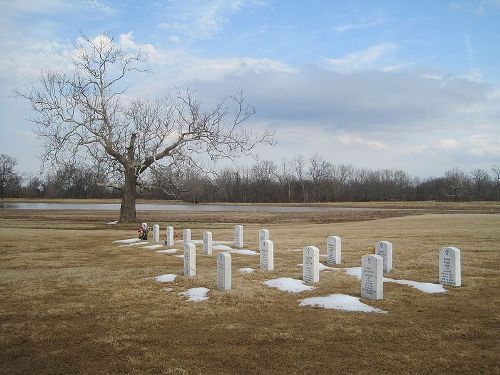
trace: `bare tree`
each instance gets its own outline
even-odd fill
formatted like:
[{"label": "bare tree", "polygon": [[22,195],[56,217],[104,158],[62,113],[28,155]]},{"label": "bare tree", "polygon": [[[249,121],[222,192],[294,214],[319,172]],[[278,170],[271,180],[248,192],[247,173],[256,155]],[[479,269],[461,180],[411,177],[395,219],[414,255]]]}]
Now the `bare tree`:
[{"label": "bare tree", "polygon": [[7,193],[20,185],[21,179],[17,174],[14,169],[17,164],[16,160],[12,157],[6,154],[1,153],[0,156],[0,197],[2,200]]},{"label": "bare tree", "polygon": [[45,159],[55,163],[82,160],[92,160],[93,164],[106,169],[109,176],[117,180],[112,186],[121,192],[121,204],[120,221],[136,221],[136,190],[144,181],[143,177],[150,169],[177,168],[184,166],[203,172],[207,172],[204,160],[215,161],[221,158],[230,158],[249,153],[257,143],[270,141],[272,136],[267,133],[257,136],[242,126],[254,112],[253,107],[246,106],[242,94],[225,98],[208,111],[204,109],[191,90],[179,91],[175,97],[152,100],[140,99],[126,100],[126,83],[130,74],[134,72],[145,72],[142,52],[129,54],[118,46],[110,36],[102,35],[92,39],[83,36],[77,41],[72,74],[54,71],[43,73],[40,80],[41,86],[27,93],[17,93],[29,100],[36,115],[33,120],[38,134],[45,143]]},{"label": "bare tree", "polygon": [[446,188],[446,195],[456,201],[463,199],[465,194],[469,189],[469,179],[465,173],[461,170],[457,168],[453,168],[453,169],[445,172]]}]

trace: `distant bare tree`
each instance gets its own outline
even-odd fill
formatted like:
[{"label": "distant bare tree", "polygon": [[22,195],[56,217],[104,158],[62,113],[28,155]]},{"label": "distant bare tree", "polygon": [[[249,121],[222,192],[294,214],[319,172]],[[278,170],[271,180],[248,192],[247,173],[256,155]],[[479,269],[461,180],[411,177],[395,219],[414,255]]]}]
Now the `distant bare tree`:
[{"label": "distant bare tree", "polygon": [[446,195],[456,201],[462,200],[465,194],[468,190],[468,183],[469,181],[467,175],[461,170],[457,168],[453,169],[445,172],[446,188]]},{"label": "distant bare tree", "polygon": [[249,153],[257,143],[270,141],[273,137],[267,133],[257,136],[242,126],[254,112],[253,107],[247,106],[241,94],[225,98],[208,111],[204,110],[190,89],[178,91],[176,96],[154,100],[139,99],[127,100],[125,83],[131,73],[146,71],[143,64],[145,60],[141,52],[128,53],[122,49],[108,36],[102,35],[94,39],[83,36],[77,41],[72,73],[68,74],[56,70],[41,74],[40,86],[27,93],[17,92],[23,97],[29,100],[36,115],[33,120],[38,134],[44,142],[46,160],[56,163],[81,160],[92,160],[93,164],[106,169],[108,176],[115,178],[116,182],[113,186],[121,192],[121,204],[120,221],[136,221],[136,188],[145,182],[142,177],[151,169],[180,168],[186,166],[201,173],[206,171],[203,160],[215,161],[221,158],[230,158]]},{"label": "distant bare tree", "polygon": [[500,194],[500,165],[493,165],[491,168],[491,169],[493,173],[493,178],[495,186],[496,196],[496,200],[499,200]]},{"label": "distant bare tree", "polygon": [[21,177],[16,173],[14,169],[17,164],[16,160],[12,157],[6,154],[1,153],[0,156],[0,198],[3,200],[6,194],[10,192],[19,186],[21,181]]}]

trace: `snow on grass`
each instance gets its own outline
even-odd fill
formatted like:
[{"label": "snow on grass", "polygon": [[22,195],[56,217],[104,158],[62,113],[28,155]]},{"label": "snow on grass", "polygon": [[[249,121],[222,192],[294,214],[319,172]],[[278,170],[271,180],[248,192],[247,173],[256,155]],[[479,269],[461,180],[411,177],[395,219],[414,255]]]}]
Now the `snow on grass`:
[{"label": "snow on grass", "polygon": [[127,247],[138,246],[142,246],[147,244],[150,242],[141,242],[143,241],[134,243],[120,245],[117,247]]},{"label": "snow on grass", "polygon": [[225,244],[227,245],[234,244],[234,241],[213,241],[213,244]]},{"label": "snow on grass", "polygon": [[291,293],[297,293],[309,290],[315,289],[314,287],[303,284],[305,283],[301,280],[295,279],[287,277],[281,277],[283,278],[272,279],[265,281],[264,284],[270,287],[274,288]]},{"label": "snow on grass", "polygon": [[162,275],[157,276],[153,279],[155,279],[155,281],[164,283],[165,282],[173,282],[177,276],[178,275],[172,274],[164,274]]},{"label": "snow on grass", "polygon": [[130,238],[132,239],[117,240],[113,241],[113,243],[128,244],[137,242],[142,241],[138,238]]},{"label": "snow on grass", "polygon": [[[334,269],[331,267],[329,267],[323,264],[324,263],[319,263],[319,271],[332,270]],[[303,263],[299,264],[296,266],[303,267]]]},{"label": "snow on grass", "polygon": [[174,255],[174,257],[179,258],[184,258],[184,255]]},{"label": "snow on grass", "polygon": [[300,306],[304,306],[321,307],[327,309],[333,309],[347,311],[352,311],[374,313],[386,313],[388,312],[365,304],[360,302],[360,298],[355,297],[343,294],[332,294],[327,296],[321,297],[312,297],[304,299],[300,301]]},{"label": "snow on grass", "polygon": [[213,245],[213,249],[216,250],[231,251],[232,249],[231,247],[226,245],[220,244],[215,244],[217,245]]},{"label": "snow on grass", "polygon": [[233,253],[243,255],[258,255],[259,253],[255,251],[246,249],[233,249],[229,251],[231,252],[229,253]]},{"label": "snow on grass", "polygon": [[174,290],[173,288],[163,288],[162,290],[165,292],[170,292]]},{"label": "snow on grass", "polygon": [[197,288],[192,288],[187,290],[187,291],[179,293],[179,295],[185,296],[189,298],[187,299],[190,301],[198,302],[203,301],[208,299],[207,293],[209,292],[209,288],[199,287]]},{"label": "snow on grass", "polygon": [[253,268],[249,268],[248,267],[244,268],[239,268],[238,271],[242,273],[253,273],[255,270]]},{"label": "snow on grass", "polygon": [[384,282],[392,282],[404,285],[408,285],[409,286],[417,289],[425,293],[442,293],[446,292],[446,289],[440,284],[420,282],[408,280],[400,279],[400,280],[388,278],[384,278]]},{"label": "snow on grass", "polygon": [[[384,278],[384,282],[391,282],[409,286],[421,291],[425,293],[443,293],[447,290],[440,284],[420,282],[416,281],[408,280],[400,280],[389,278]],[[344,270],[348,275],[358,277],[356,278],[361,279],[361,267],[353,267],[349,268],[344,268]]]},{"label": "snow on grass", "polygon": [[160,250],[156,251],[157,253],[164,254],[173,254],[177,252],[177,249],[167,249],[163,250]]},{"label": "snow on grass", "polygon": [[153,250],[157,249],[164,246],[160,244],[153,244],[155,245],[144,246],[143,248],[151,250]]},{"label": "snow on grass", "polygon": [[119,223],[119,221],[111,221],[113,222],[108,222],[107,225],[114,225]]}]

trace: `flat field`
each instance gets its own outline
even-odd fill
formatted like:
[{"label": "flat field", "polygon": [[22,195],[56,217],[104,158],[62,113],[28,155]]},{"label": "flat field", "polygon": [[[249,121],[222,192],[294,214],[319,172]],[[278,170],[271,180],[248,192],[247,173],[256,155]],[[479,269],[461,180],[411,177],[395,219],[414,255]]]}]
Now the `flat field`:
[{"label": "flat field", "polygon": [[[7,374],[141,373],[190,374],[420,373],[500,373],[500,217],[497,204],[446,205],[439,210],[457,213],[435,213],[434,209],[390,211],[336,213],[332,214],[208,213],[140,212],[140,220],[161,224],[163,240],[165,225],[173,225],[178,232],[187,227],[192,229],[194,239],[201,239],[203,230],[211,230],[215,240],[232,240],[234,224],[243,222],[245,226],[245,248],[256,250],[258,228],[269,228],[275,251],[275,271],[259,271],[259,256],[232,254],[233,289],[226,293],[215,289],[216,250],[212,256],[203,256],[197,245],[197,277],[182,277],[183,259],[138,247],[119,247],[111,241],[136,237],[136,224],[107,225],[116,212],[65,212],[0,210],[0,372]],[[438,249],[443,246],[456,246],[462,250],[462,288],[446,287],[447,293],[427,294],[406,285],[384,283],[384,300],[363,302],[389,312],[385,314],[353,312],[298,306],[301,299],[338,293],[360,297],[360,280],[341,271],[322,272],[314,290],[293,294],[267,287],[263,282],[278,277],[301,279],[302,252],[296,251],[307,245],[318,246],[322,254],[326,253],[326,238],[330,234],[342,236],[342,267],[357,267],[367,248],[379,240],[392,241],[394,250],[392,278],[436,283],[438,275]],[[178,293],[194,287],[209,287],[208,301],[190,302]],[[179,275],[173,283],[158,283],[152,277],[166,273]],[[255,272],[248,274],[237,272],[242,267],[254,268]]]}]

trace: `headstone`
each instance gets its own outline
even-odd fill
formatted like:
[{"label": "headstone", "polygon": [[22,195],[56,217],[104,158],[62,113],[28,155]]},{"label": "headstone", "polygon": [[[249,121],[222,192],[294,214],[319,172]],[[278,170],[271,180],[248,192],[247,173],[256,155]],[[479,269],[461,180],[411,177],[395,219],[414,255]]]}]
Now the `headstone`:
[{"label": "headstone", "polygon": [[216,285],[217,289],[222,290],[231,290],[231,255],[226,252],[222,252],[217,255],[217,266]]},{"label": "headstone", "polygon": [[341,238],[337,236],[329,236],[327,239],[327,264],[333,265],[340,264],[341,262]]},{"label": "headstone", "polygon": [[270,240],[264,240],[262,249],[260,253],[260,268],[262,269],[269,270],[273,270],[274,268],[274,260],[273,253],[274,255],[273,246],[273,242]]},{"label": "headstone", "polygon": [[319,282],[319,248],[312,246],[306,246],[303,251],[303,282],[314,283]]},{"label": "headstone", "polygon": [[456,286],[458,287],[461,286],[461,263],[460,250],[455,247],[444,247],[440,249],[439,258],[439,283],[442,284]]},{"label": "headstone", "polygon": [[170,246],[174,246],[174,228],[171,226],[167,226],[166,232],[166,236],[165,245]]},{"label": "headstone", "polygon": [[160,243],[160,229],[158,224],[154,224],[153,227],[153,242],[156,243]]},{"label": "headstone", "polygon": [[383,259],[380,255],[372,254],[362,256],[361,286],[361,297],[369,299],[378,300],[383,299]]},{"label": "headstone", "polygon": [[375,254],[381,256],[383,259],[383,271],[384,273],[388,273],[392,272],[392,243],[387,241],[380,241],[375,243]]},{"label": "headstone", "polygon": [[266,229],[260,229],[259,232],[259,251],[262,251],[263,243],[263,241],[268,240],[269,240],[269,231]]},{"label": "headstone", "polygon": [[244,244],[243,233],[243,226],[241,225],[237,225],[235,226],[234,237],[234,246],[237,248],[243,248]]},{"label": "headstone", "polygon": [[209,231],[205,231],[203,235],[203,254],[206,255],[211,255],[212,253],[212,233]]},{"label": "headstone", "polygon": [[184,229],[183,232],[183,244],[185,245],[191,241],[191,230],[189,229]]},{"label": "headstone", "polygon": [[196,248],[195,244],[191,243],[188,243],[184,245],[184,276],[191,277],[196,276]]}]

